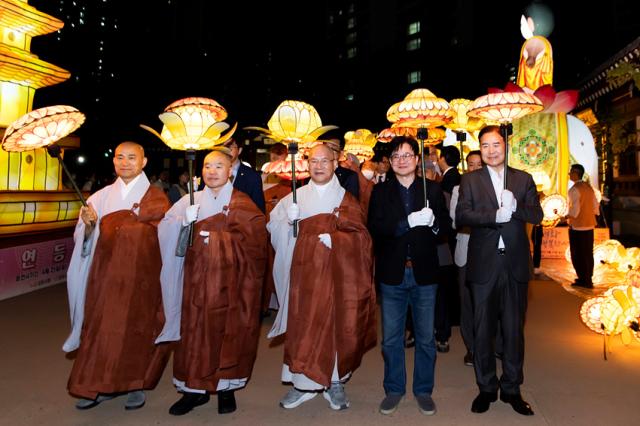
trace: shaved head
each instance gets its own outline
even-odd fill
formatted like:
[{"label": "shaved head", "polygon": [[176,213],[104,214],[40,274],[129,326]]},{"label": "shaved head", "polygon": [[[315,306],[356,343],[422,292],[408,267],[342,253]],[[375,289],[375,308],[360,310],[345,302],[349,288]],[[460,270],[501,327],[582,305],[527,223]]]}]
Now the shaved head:
[{"label": "shaved head", "polygon": [[118,177],[120,178],[127,184],[134,179],[141,173],[147,162],[142,146],[134,142],[127,141],[120,144],[116,147],[113,160],[115,171]]},{"label": "shaved head", "polygon": [[144,148],[139,144],[135,142],[129,141],[124,141],[117,146],[115,150],[117,151],[120,148],[125,146],[130,148],[139,150],[140,154],[144,159],[145,155]]},{"label": "shaved head", "polygon": [[208,153],[204,160],[204,164],[205,162],[206,164],[207,160],[212,159],[218,157],[222,158],[223,156],[231,165],[232,157],[231,153],[229,149],[225,147],[221,147],[216,149],[215,149]]}]

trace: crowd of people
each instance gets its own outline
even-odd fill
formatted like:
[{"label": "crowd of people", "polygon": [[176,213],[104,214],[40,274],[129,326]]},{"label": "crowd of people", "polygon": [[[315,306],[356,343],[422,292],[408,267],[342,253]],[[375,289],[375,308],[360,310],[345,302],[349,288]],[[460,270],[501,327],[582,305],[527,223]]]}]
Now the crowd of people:
[{"label": "crowd of people", "polygon": [[[418,141],[406,136],[392,139],[388,151],[360,164],[357,156],[342,152],[339,140],[318,141],[307,153],[310,179],[299,184],[294,197],[289,180],[253,170],[240,160],[242,149],[233,139],[206,155],[202,168],[203,189],[195,192],[195,202],[190,204],[186,172],[173,186],[163,174],[152,183],[143,170],[147,161],[142,147],[132,141],[119,144],[113,157],[116,181],[93,194],[81,210],[74,236],[75,246],[67,277],[72,328],[63,350],[78,351],[67,387],[78,409],[90,409],[105,400],[126,394],[125,409],[137,409],[145,405],[145,390],[154,388],[173,352],[173,383],[181,396],[169,409],[171,415],[183,415],[208,402],[211,394],[217,395],[219,414],[236,411],[235,392],[248,384],[256,356],[262,319],[270,309],[278,310],[267,337],[283,336],[284,346],[281,380],[291,385],[279,405],[290,410],[321,394],[335,411],[346,409],[350,404],[344,385],[359,367],[364,353],[377,345],[377,312],[381,312],[384,397],[378,411],[387,416],[395,411],[406,393],[405,347],[416,346],[412,390],[420,412],[431,416],[437,411],[434,398],[436,352],[448,352],[452,324],[459,324],[466,351],[463,362],[474,368],[479,393],[470,406],[472,413],[484,413],[498,397],[522,415],[533,415],[531,407],[522,397],[525,316],[532,261],[526,224],[540,224],[543,215],[535,183],[528,173],[505,166],[505,142],[497,126],[487,126],[479,133],[480,150],[469,152],[463,160],[456,147],[431,148],[422,167]],[[288,147],[278,143],[271,148],[271,162],[285,159]],[[576,238],[587,239],[581,227],[590,225],[574,220]],[[496,376],[496,353],[502,361],[502,376]],[[582,210],[591,201],[580,191]],[[465,160],[464,175],[457,171],[460,161]],[[581,169],[574,165],[576,181]]]}]

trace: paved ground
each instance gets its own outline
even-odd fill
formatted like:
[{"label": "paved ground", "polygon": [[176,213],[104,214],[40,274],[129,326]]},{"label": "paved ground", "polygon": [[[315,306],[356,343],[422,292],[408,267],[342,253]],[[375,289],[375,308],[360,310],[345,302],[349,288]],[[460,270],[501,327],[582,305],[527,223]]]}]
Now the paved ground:
[{"label": "paved ground", "polygon": [[[108,401],[89,411],[81,412],[73,408],[74,400],[66,394],[65,386],[72,362],[59,350],[68,330],[67,302],[64,286],[57,286],[0,302],[0,425],[194,425],[215,423],[225,425],[409,425],[420,424],[447,425],[604,425],[640,423],[640,406],[637,395],[640,388],[640,343],[635,341],[628,348],[622,345],[619,338],[613,338],[608,362],[603,360],[602,337],[590,331],[579,322],[578,313],[584,295],[567,293],[558,283],[551,281],[535,281],[531,283],[526,332],[526,350],[524,396],[532,405],[536,415],[528,418],[515,413],[505,403],[495,402],[487,413],[479,415],[470,412],[470,404],[476,393],[472,368],[462,365],[463,351],[458,329],[454,328],[451,352],[438,356],[434,397],[438,407],[437,415],[427,418],[420,414],[412,397],[408,396],[394,415],[389,417],[378,414],[377,406],[383,395],[381,383],[383,364],[379,346],[366,355],[362,365],[347,386],[352,408],[341,412],[333,412],[321,396],[291,411],[278,408],[278,401],[288,388],[279,382],[282,348],[262,337],[253,377],[246,389],[237,393],[239,411],[223,416],[217,414],[215,396],[210,403],[181,418],[170,416],[167,409],[178,397],[171,385],[169,367],[156,391],[149,392],[146,407],[133,412],[124,412],[122,398]],[[412,369],[412,350],[407,351],[408,367]],[[267,319],[262,329],[264,337],[271,321]]]}]

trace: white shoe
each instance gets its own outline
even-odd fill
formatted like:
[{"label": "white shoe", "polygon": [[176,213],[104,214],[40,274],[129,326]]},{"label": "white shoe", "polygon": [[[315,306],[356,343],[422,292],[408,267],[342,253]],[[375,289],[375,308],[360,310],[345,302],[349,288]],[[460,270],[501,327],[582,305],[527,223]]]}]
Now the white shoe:
[{"label": "white shoe", "polygon": [[348,399],[344,390],[344,386],[340,383],[332,383],[330,388],[323,392],[323,397],[329,402],[330,406],[333,410],[343,410],[349,408],[350,404]]}]

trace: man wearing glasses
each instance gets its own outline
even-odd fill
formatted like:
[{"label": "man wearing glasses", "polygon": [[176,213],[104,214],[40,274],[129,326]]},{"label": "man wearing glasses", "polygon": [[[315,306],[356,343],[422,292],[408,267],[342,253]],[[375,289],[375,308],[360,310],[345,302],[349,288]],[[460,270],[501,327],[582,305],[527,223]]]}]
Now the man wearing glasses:
[{"label": "man wearing glasses", "polygon": [[405,393],[406,380],[404,336],[407,307],[411,308],[415,331],[415,358],[413,378],[413,392],[420,411],[426,415],[435,415],[436,407],[431,396],[433,390],[436,349],[434,337],[434,316],[438,271],[437,236],[446,234],[450,225],[440,184],[426,180],[427,208],[424,201],[423,181],[416,178],[416,168],[418,161],[418,144],[413,138],[397,137],[390,142],[391,164],[395,177],[375,186],[370,201],[368,224],[374,241],[376,260],[376,281],[380,283],[383,337],[382,348],[385,367],[383,384],[386,395],[379,407],[381,413],[387,415],[395,412]]}]

